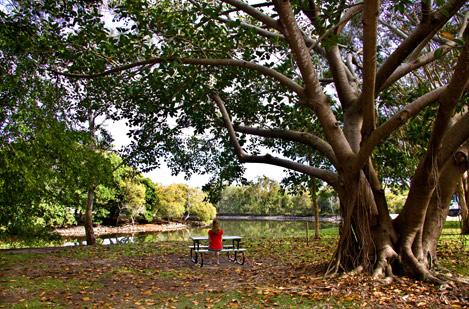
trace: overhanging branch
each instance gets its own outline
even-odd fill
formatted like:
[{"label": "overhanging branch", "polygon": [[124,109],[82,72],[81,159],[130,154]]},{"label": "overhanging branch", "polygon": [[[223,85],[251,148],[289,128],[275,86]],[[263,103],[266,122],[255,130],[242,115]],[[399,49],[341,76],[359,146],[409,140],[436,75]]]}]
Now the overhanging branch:
[{"label": "overhanging branch", "polygon": [[101,72],[87,74],[63,72],[55,70],[50,70],[54,73],[72,78],[79,78],[90,79],[113,74],[139,67],[147,65],[153,65],[161,63],[174,62],[191,65],[212,66],[220,66],[246,68],[254,70],[266,76],[268,76],[276,80],[289,89],[295,92],[301,96],[303,95],[303,87],[298,84],[294,81],[286,76],[275,70],[252,62],[242,60],[230,59],[220,59],[198,58],[176,58],[153,58],[124,65],[115,67]]},{"label": "overhanging branch", "polygon": [[285,140],[290,141],[301,143],[305,145],[311,146],[315,148],[322,154],[327,157],[330,162],[334,165],[336,165],[336,158],[331,146],[324,140],[313,134],[306,132],[301,132],[292,130],[280,129],[265,129],[249,127],[241,126],[235,126],[234,128],[237,132],[270,138],[277,138]]},{"label": "overhanging branch", "polygon": [[338,185],[338,179],[337,174],[330,171],[325,170],[312,167],[311,166],[298,163],[291,160],[275,157],[269,154],[261,156],[249,155],[243,150],[236,136],[236,133],[223,101],[218,94],[213,94],[211,97],[219,108],[225,125],[229,133],[230,142],[235,149],[235,152],[239,160],[244,163],[261,163],[279,166],[315,177],[320,179],[335,187]]}]

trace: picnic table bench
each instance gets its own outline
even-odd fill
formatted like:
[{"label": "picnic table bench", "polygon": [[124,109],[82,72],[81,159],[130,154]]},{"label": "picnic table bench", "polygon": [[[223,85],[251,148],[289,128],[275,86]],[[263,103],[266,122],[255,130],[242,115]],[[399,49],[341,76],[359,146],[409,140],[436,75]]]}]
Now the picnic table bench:
[{"label": "picnic table bench", "polygon": [[[245,260],[244,252],[248,249],[240,247],[241,236],[233,236],[226,235],[222,236],[222,242],[229,241],[232,243],[228,244],[223,244],[223,249],[218,252],[226,252],[229,260],[233,262],[238,264],[243,265]],[[208,236],[193,236],[191,238],[193,242],[193,246],[189,246],[190,250],[190,254],[191,260],[196,265],[199,261],[202,268],[204,262],[204,253],[217,252],[209,249],[207,245],[203,245],[200,243],[208,241]]]}]

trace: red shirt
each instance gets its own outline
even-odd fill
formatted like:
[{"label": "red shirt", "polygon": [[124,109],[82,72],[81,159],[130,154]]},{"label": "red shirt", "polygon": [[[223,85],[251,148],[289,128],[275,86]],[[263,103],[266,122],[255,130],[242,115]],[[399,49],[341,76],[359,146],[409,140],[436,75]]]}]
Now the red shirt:
[{"label": "red shirt", "polygon": [[217,233],[215,233],[211,230],[208,231],[209,239],[209,249],[215,250],[219,250],[223,249],[222,240],[222,236],[224,232],[222,229],[219,229]]}]

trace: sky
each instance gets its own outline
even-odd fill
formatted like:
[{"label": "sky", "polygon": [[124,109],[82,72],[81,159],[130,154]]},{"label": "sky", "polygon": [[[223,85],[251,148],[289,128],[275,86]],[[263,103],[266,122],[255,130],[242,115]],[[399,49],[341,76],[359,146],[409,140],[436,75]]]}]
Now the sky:
[{"label": "sky", "polygon": [[[207,183],[211,175],[194,175],[188,180],[184,179],[184,174],[180,174],[176,176],[171,175],[171,171],[163,161],[161,161],[161,167],[145,173],[143,174],[155,182],[163,185],[167,185],[175,183],[184,183],[194,187],[198,187],[200,188]],[[249,163],[245,165],[246,169],[244,177],[249,180],[254,180],[259,177],[266,176],[272,179],[279,181],[284,177],[284,169],[276,166],[256,163]],[[106,123],[106,127],[111,134],[114,140],[114,149],[118,150],[120,148],[129,144],[131,139],[126,135],[129,129],[125,124],[125,120],[111,123]]]}]

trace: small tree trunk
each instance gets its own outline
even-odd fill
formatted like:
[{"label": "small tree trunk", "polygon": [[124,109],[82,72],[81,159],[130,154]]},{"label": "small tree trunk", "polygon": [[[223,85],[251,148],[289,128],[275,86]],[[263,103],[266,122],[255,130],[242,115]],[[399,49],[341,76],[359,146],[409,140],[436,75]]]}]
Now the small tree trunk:
[{"label": "small tree trunk", "polygon": [[311,185],[311,197],[315,220],[315,234],[314,238],[316,239],[320,239],[320,211],[319,206],[317,200],[317,190],[316,181],[312,178]]},{"label": "small tree trunk", "polygon": [[88,191],[87,198],[87,203],[85,215],[85,229],[87,245],[95,245],[96,243],[96,239],[93,228],[93,215],[94,193],[94,188],[91,187]]},{"label": "small tree trunk", "polygon": [[467,172],[466,171],[461,177],[458,187],[459,206],[461,211],[462,222],[461,233],[463,235],[468,235],[469,233],[469,221],[468,198],[469,194],[468,189]]}]

